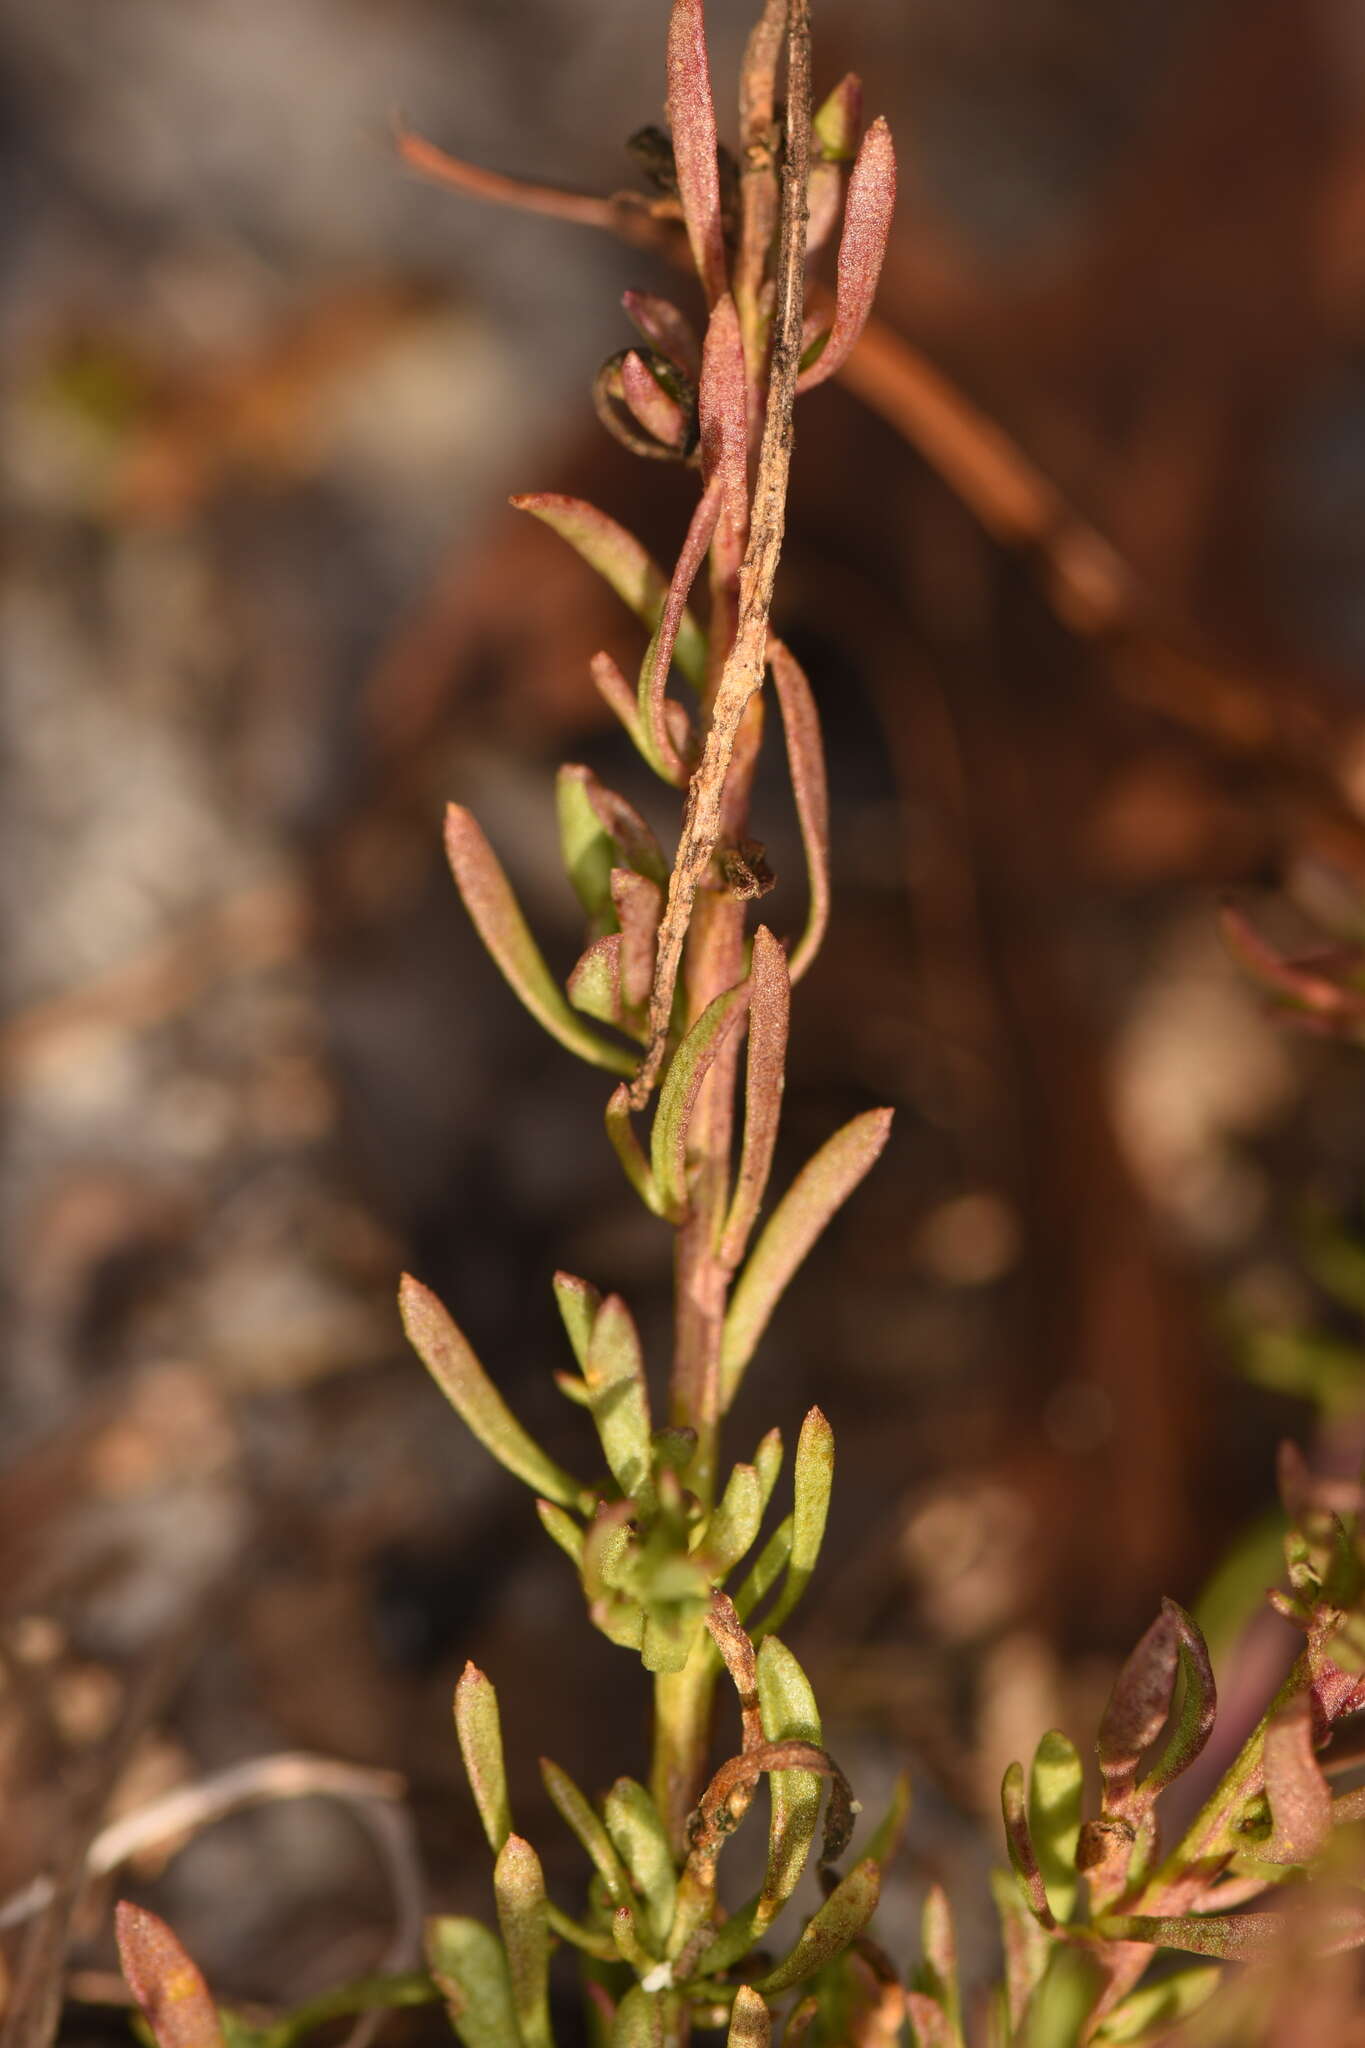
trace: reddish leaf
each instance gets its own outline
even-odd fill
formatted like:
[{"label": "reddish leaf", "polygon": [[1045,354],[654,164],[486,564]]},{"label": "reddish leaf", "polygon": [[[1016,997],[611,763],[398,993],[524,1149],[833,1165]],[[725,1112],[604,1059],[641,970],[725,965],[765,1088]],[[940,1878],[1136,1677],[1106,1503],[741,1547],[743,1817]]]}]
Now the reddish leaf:
[{"label": "reddish leaf", "polygon": [[1298,1693],[1271,1721],[1264,1740],[1265,1792],[1270,1805],[1273,1828],[1270,1842],[1258,1850],[1259,1857],[1269,1863],[1294,1865],[1308,1863],[1323,1848],[1333,1824],[1332,1797],[1316,1755],[1311,1707],[1307,1693]]},{"label": "reddish leaf", "polygon": [[789,770],[807,864],[809,905],[805,929],[791,956],[789,968],[791,982],[799,980],[817,954],[828,923],[830,896],[829,867],[829,812],[827,780],[821,728],[810,685],[800,665],[781,641],[770,635],[767,652],[783,723]]},{"label": "reddish leaf", "polygon": [[1030,1911],[1041,1926],[1050,1929],[1056,1924],[1048,1903],[1045,1885],[1034,1849],[1028,1823],[1025,1779],[1022,1765],[1016,1762],[1009,1766],[1003,1779],[1001,1795],[1002,1813],[1010,1861]]},{"label": "reddish leaf", "polygon": [[653,294],[628,290],[623,294],[622,303],[629,318],[646,340],[690,378],[696,379],[700,367],[700,349],[695,331],[686,316],[668,300]]},{"label": "reddish leaf", "polygon": [[642,665],[638,694],[638,721],[649,747],[647,758],[663,778],[679,785],[687,780],[687,769],[676,748],[666,716],[666,689],[668,674],[686,612],[686,602],[714,534],[723,499],[719,481],[709,484],[694,512],[665,597],[660,620]]},{"label": "reddish leaf", "polygon": [[840,369],[851,353],[869,317],[887,245],[896,195],[896,162],[890,131],[880,116],[867,130],[850,174],[838,258],[835,314],[825,345],[815,362],[801,374],[796,389],[801,392],[821,383]]},{"label": "reddish leaf", "polygon": [[653,977],[656,934],[663,903],[663,892],[655,882],[632,870],[617,867],[612,870],[610,880],[611,897],[620,926],[620,969],[622,998],[629,1011],[642,1010],[647,1001]]},{"label": "reddish leaf", "polygon": [[725,514],[738,547],[742,550],[748,519],[748,454],[747,391],[742,336],[733,298],[727,293],[718,301],[712,313],[705,338],[698,398],[698,417],[703,476],[708,483],[718,478],[722,489]]},{"label": "reddish leaf", "polygon": [[1181,1633],[1173,1603],[1167,1602],[1127,1659],[1116,1680],[1100,1724],[1097,1752],[1105,1787],[1105,1813],[1121,1812],[1132,1792],[1141,1758],[1162,1730],[1170,1710],[1177,1672]]},{"label": "reddish leaf", "polygon": [[667,41],[667,114],[673,142],[679,192],[693,258],[709,304],[714,304],[726,290],[726,271],[717,154],[717,132],[708,61],[702,0],[674,0]]},{"label": "reddish leaf", "polygon": [[722,1044],[744,1015],[748,999],[747,981],[717,996],[706,1008],[673,1054],[663,1081],[651,1133],[651,1162],[654,1179],[670,1220],[680,1222],[687,1212],[686,1140],[698,1094]]},{"label": "reddish leaf", "polygon": [[784,1086],[790,1002],[790,982],[784,950],[765,926],[759,926],[754,934],[750,980],[750,1015],[747,1057],[743,1143],[737,1179],[718,1254],[723,1263],[732,1270],[742,1256],[766,1191],[777,1137]]},{"label": "reddish leaf", "polygon": [[662,387],[638,352],[630,349],[623,357],[620,368],[623,401],[640,425],[666,448],[677,451],[684,450],[688,431],[687,417],[676,399]]},{"label": "reddish leaf", "polygon": [[203,1977],[169,1926],[152,1912],[124,1900],[116,1907],[116,1932],[123,1975],[144,2014],[160,2048],[225,2048],[222,2026]]},{"label": "reddish leaf", "polygon": [[[669,583],[638,540],[610,517],[586,502],[557,492],[514,495],[509,501],[514,508],[529,512],[566,540],[602,577],[635,614],[653,631],[662,615]],[[706,640],[695,621],[685,612],[676,628],[675,660],[694,687],[703,688],[706,678]]]}]

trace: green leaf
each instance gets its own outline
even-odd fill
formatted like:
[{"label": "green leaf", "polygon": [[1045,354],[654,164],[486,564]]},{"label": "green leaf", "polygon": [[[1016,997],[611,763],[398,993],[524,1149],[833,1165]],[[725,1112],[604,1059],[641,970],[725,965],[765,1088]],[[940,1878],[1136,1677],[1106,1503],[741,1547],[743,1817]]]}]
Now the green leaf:
[{"label": "green leaf", "polygon": [[449,1915],[430,1920],[426,1929],[426,1954],[432,1973],[445,1995],[452,2024],[464,2048],[521,2048],[507,1965],[501,1944],[479,1921]]},{"label": "green leaf", "polygon": [[620,1296],[608,1296],[596,1316],[583,1373],[592,1397],[592,1413],[607,1462],[625,1497],[647,1509],[653,1502],[651,1422],[641,1346],[634,1321]]},{"label": "green leaf", "polygon": [[749,1986],[742,1985],[737,1990],[732,2008],[726,2048],[768,2048],[772,2038],[772,2016],[763,1998]]},{"label": "green leaf", "polygon": [[794,1519],[788,1515],[771,1535],[733,1596],[736,1612],[744,1623],[776,1582],[790,1559]]},{"label": "green leaf", "polygon": [[[638,541],[605,514],[581,500],[552,493],[515,495],[510,501],[514,507],[531,513],[567,541],[607,582],[652,633],[658,627],[669,583]],[[706,638],[690,614],[685,613],[673,655],[679,666],[696,689],[704,688],[706,677]]]},{"label": "green leaf", "polygon": [[865,1855],[876,1861],[884,1868],[897,1852],[911,1804],[911,1783],[908,1773],[900,1772],[895,1781],[889,1806],[866,1846]]},{"label": "green leaf", "polygon": [[779,1627],[799,1602],[815,1570],[823,1540],[832,1488],[835,1450],[833,1432],[823,1412],[814,1405],[804,1419],[798,1441],[794,1467],[794,1498],[791,1552],[782,1593],[758,1628],[762,1634]]},{"label": "green leaf", "polygon": [[750,1548],[759,1532],[764,1506],[760,1479],[754,1466],[738,1463],[732,1470],[721,1499],[710,1518],[702,1548],[713,1578],[719,1585]]},{"label": "green leaf", "polygon": [[116,1930],[122,1972],[160,2048],[224,2048],[222,2025],[203,1976],[171,1928],[153,1912],[123,1900],[116,1909]]},{"label": "green leaf", "polygon": [[663,1213],[676,1224],[684,1219],[688,1206],[685,1151],[687,1132],[700,1088],[726,1036],[743,1014],[748,998],[748,984],[744,981],[712,1000],[675,1051],[662,1083],[651,1134],[651,1162],[653,1178],[663,1204]]},{"label": "green leaf", "polygon": [[636,1062],[630,1051],[612,1045],[585,1028],[555,982],[531,934],[505,874],[480,827],[466,809],[452,804],[447,808],[445,838],[447,854],[456,883],[485,948],[516,995],[548,1033],[586,1062],[623,1076],[633,1074]]},{"label": "green leaf", "polygon": [[789,961],[790,982],[798,982],[819,951],[828,923],[830,902],[828,786],[821,725],[810,684],[802,668],[782,642],[769,635],[768,657],[783,725],[789,772],[807,866],[809,901],[806,925]]},{"label": "green leaf", "polygon": [[666,2038],[661,2000],[658,1995],[646,1992],[637,1984],[627,1991],[617,2007],[611,2034],[612,2048],[665,2048]]},{"label": "green leaf", "polygon": [[616,849],[610,834],[605,830],[587,791],[588,769],[568,763],[560,768],[556,780],[556,802],[563,866],[584,909],[594,920],[611,921],[610,875],[616,861]]},{"label": "green leaf", "polygon": [[743,1270],[725,1320],[721,1362],[723,1408],[731,1405],[744,1370],[787,1284],[829,1221],[865,1176],[882,1151],[889,1134],[892,1111],[879,1108],[855,1118],[832,1137],[807,1164],[774,1210]]},{"label": "green leaf", "polygon": [[604,1884],[613,1908],[631,1904],[631,1895],[628,1876],[603,1823],[590,1803],[565,1771],[546,1757],[539,1762],[542,1778],[553,1804],[588,1854]]},{"label": "green leaf", "polygon": [[[818,1774],[803,1770],[783,1770],[770,1773],[771,1811],[767,1867],[755,1919],[755,1933],[763,1932],[794,1892],[807,1861],[818,1824],[821,1784]],[[757,1657],[757,1685],[763,1730],[768,1741],[803,1740],[818,1746],[823,1742],[821,1722],[812,1687],[795,1657],[775,1635],[763,1640]]]},{"label": "green leaf", "polygon": [[543,1871],[533,1847],[514,1833],[507,1838],[497,1858],[494,1874],[495,1897],[522,2048],[553,2048],[549,2009],[550,1938]]},{"label": "green leaf", "polygon": [[1210,1998],[1223,1976],[1222,1968],[1216,1965],[1200,1965],[1181,1970],[1155,1983],[1138,1988],[1117,2004],[1101,2024],[1094,2037],[1096,2042],[1129,2048],[1165,2033],[1199,2009]]},{"label": "green leaf", "polygon": [[790,984],[785,952],[767,928],[760,925],[754,935],[751,965],[743,1143],[734,1193],[717,1253],[723,1265],[731,1271],[741,1259],[766,1192],[777,1136],[784,1085],[790,1002]]},{"label": "green leaf", "polygon": [[861,1933],[875,1910],[880,1892],[880,1872],[877,1864],[866,1860],[854,1866],[813,1916],[791,1953],[755,1985],[766,1996],[800,1983],[843,1951]]},{"label": "green leaf", "polygon": [[664,1214],[664,1204],[647,1158],[635,1132],[631,1116],[628,1084],[622,1082],[613,1092],[607,1103],[604,1120],[608,1138],[629,1182],[649,1211],[661,1218]]},{"label": "green leaf", "polygon": [[781,1469],[784,1457],[784,1445],[780,1430],[775,1427],[765,1433],[756,1449],[753,1464],[759,1478],[762,1504],[765,1513],[771,1500]]},{"label": "green leaf", "polygon": [[676,1895],[676,1873],[666,1830],[646,1788],[627,1776],[618,1779],[606,1798],[605,1815],[608,1833],[644,1903],[648,1933],[657,1953],[661,1953],[671,1925]]},{"label": "green leaf", "polygon": [[1198,1625],[1176,1602],[1163,1600],[1163,1612],[1169,1619],[1175,1635],[1179,1692],[1169,1736],[1158,1760],[1142,1780],[1143,1795],[1153,1795],[1179,1776],[1201,1753],[1213,1729],[1217,1704],[1216,1687],[1207,1647]]},{"label": "green leaf", "polygon": [[[1250,1961],[1273,1955],[1284,1943],[1295,1921],[1289,1914],[1274,1912],[1172,1916],[1107,1916],[1097,1923],[1097,1930],[1104,1938],[1145,1943],[1214,1957],[1227,1961]],[[1354,1905],[1320,1911],[1312,1923],[1314,1950],[1323,1956],[1365,1944],[1365,1909]]]},{"label": "green leaf", "polygon": [[583,1370],[593,1327],[601,1302],[600,1292],[588,1282],[559,1270],[554,1276],[553,1285],[556,1301],[579,1368]]},{"label": "green leaf", "polygon": [[1068,1944],[1054,1944],[1047,1967],[1030,2005],[1023,2034],[1024,2048],[1078,2048],[1087,2038],[1088,2024],[1105,1985],[1105,1973],[1098,1958]]},{"label": "green leaf", "polygon": [[1075,1909],[1078,1885],[1076,1856],[1081,1820],[1083,1769],[1077,1749],[1063,1733],[1054,1730],[1045,1734],[1038,1744],[1029,1778],[1028,1823],[1049,1905],[1058,1922],[1070,1921]]},{"label": "green leaf", "polygon": [[590,942],[570,973],[566,986],[569,1002],[576,1011],[619,1029],[638,1035],[627,1015],[621,988],[621,938],[619,932],[612,932]]},{"label": "green leaf", "polygon": [[931,1886],[925,1900],[922,1917],[922,1963],[915,1980],[916,1988],[931,1998],[943,2012],[948,2023],[948,2038],[955,2044],[961,2041],[961,2002],[958,1976],[956,1935],[950,1906],[943,1888],[936,1884]]},{"label": "green leaf", "polygon": [[469,1430],[502,1465],[539,1494],[564,1507],[591,1508],[592,1496],[546,1455],[515,1420],[483,1370],[469,1344],[436,1296],[413,1277],[402,1276],[398,1302],[405,1332],[412,1345]]},{"label": "green leaf", "polygon": [[467,1662],[455,1689],[454,1710],[457,1734],[466,1774],[490,1847],[496,1856],[512,1832],[512,1820],[505,1773],[499,1711],[495,1690],[488,1677],[471,1662]]},{"label": "green leaf", "polygon": [[621,935],[620,966],[622,996],[628,1016],[643,1016],[651,989],[657,952],[657,935],[663,907],[663,891],[651,880],[620,867],[612,869],[611,896]]},{"label": "green leaf", "polygon": [[581,1570],[585,1543],[584,1532],[566,1511],[545,1500],[537,1500],[536,1505],[538,1516],[546,1532],[568,1557],[577,1570]]}]

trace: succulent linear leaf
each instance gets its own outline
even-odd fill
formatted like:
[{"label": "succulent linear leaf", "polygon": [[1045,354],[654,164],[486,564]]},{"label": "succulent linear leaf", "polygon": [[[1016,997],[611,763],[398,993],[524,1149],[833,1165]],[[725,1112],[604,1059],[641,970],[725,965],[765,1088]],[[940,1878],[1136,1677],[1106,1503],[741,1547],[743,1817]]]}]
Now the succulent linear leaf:
[{"label": "succulent linear leaf", "polygon": [[445,1995],[452,2024],[464,2048],[519,2048],[520,2038],[507,1961],[501,1943],[481,1922],[465,1917],[443,1916],[427,1922],[426,1951],[430,1971]]},{"label": "succulent linear leaf", "polygon": [[489,1845],[496,1857],[512,1832],[512,1819],[505,1770],[497,1694],[488,1677],[471,1662],[467,1662],[455,1689],[454,1714],[464,1768]]},{"label": "succulent linear leaf", "polygon": [[122,1972],[160,2048],[224,2048],[223,2028],[205,1980],[171,1928],[154,1913],[124,1900],[116,1908],[115,1923]]}]

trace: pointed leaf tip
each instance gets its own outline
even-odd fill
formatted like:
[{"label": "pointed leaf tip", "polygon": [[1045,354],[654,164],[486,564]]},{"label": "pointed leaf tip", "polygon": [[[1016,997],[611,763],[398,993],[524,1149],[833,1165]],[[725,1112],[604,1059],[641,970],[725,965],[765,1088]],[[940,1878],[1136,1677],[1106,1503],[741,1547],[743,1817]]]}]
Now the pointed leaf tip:
[{"label": "pointed leaf tip", "polygon": [[403,1275],[399,1293],[400,1313],[407,1338],[468,1429],[503,1466],[540,1494],[565,1507],[579,1506],[591,1497],[542,1450],[512,1416],[463,1335],[437,1297],[411,1275]]},{"label": "pointed leaf tip", "polygon": [[667,113],[673,143],[678,186],[692,257],[709,303],[714,304],[726,289],[726,268],[717,151],[717,130],[708,59],[702,0],[674,0],[667,37]]}]

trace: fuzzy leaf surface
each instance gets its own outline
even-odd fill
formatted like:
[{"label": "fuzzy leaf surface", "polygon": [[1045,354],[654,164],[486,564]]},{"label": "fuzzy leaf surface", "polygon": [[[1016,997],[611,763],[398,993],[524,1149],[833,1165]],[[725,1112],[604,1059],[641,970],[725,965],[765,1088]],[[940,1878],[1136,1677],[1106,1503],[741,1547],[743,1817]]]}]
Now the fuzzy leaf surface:
[{"label": "fuzzy leaf surface", "polygon": [[467,1662],[455,1689],[454,1710],[457,1734],[465,1771],[490,1848],[496,1857],[513,1830],[505,1771],[498,1702],[492,1682],[471,1662]]},{"label": "fuzzy leaf surface", "polygon": [[169,1926],[153,1912],[123,1900],[116,1908],[115,1920],[120,1962],[123,1974],[160,2048],[224,2048],[223,2028],[203,1976]]}]

